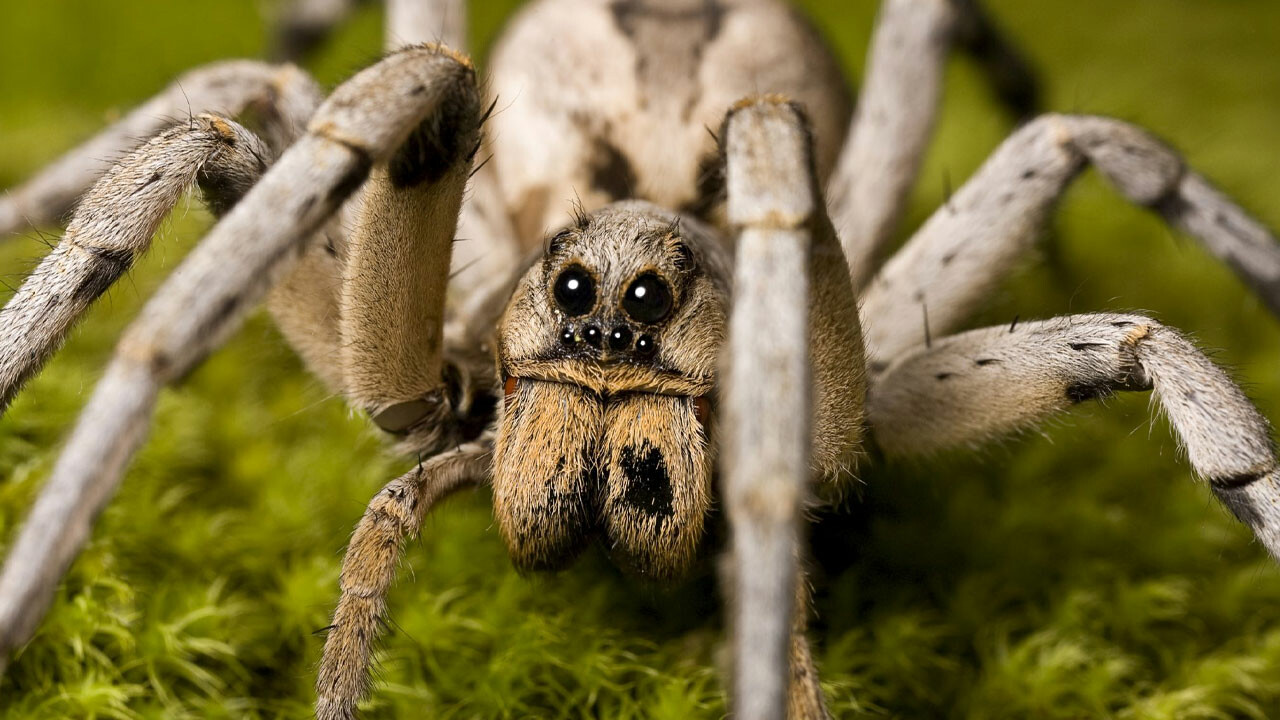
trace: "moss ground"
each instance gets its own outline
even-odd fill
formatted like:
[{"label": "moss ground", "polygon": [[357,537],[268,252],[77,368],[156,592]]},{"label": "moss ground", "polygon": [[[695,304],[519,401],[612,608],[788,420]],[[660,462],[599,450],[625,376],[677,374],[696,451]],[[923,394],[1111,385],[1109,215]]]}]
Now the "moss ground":
[{"label": "moss ground", "polygon": [[[819,561],[816,644],[830,700],[839,717],[1052,718],[1280,718],[1280,574],[1257,544],[1193,481],[1168,432],[1139,395],[1083,409],[1035,434],[983,452],[865,470],[860,495],[822,519],[813,539]],[[341,547],[369,496],[404,464],[385,456],[376,437],[304,372],[267,321],[259,317],[182,385],[163,395],[151,438],[62,588],[50,615],[0,684],[0,718],[302,718],[309,712],[311,675],[334,594]],[[481,490],[449,501],[430,521],[391,600],[396,629],[383,650],[379,688],[367,717],[715,718],[725,713],[717,666],[720,620],[709,576],[669,593],[636,588],[595,555],[555,577],[523,578],[510,569]],[[993,12],[1022,43],[1041,71],[1050,109],[1111,113],[1153,127],[1272,227],[1280,227],[1280,5],[1271,0],[990,1]],[[0,30],[0,187],[10,186],[187,67],[222,57],[261,55],[264,35],[257,2],[187,3],[71,0],[10,6]],[[1280,419],[1280,326],[1224,268],[1147,213],[1127,206],[1091,173],[1066,197],[1041,257],[1004,286],[975,325],[1106,308],[1149,310],[1213,347],[1270,417]],[[124,324],[209,224],[195,203],[173,214],[148,257],[96,310],[59,356],[0,421],[0,544],[9,541]],[[968,63],[954,61],[939,135],[913,200],[913,225],[969,174],[1011,128]],[[858,77],[874,7],[870,0],[805,2]],[[368,7],[310,67],[324,82],[334,83],[376,55],[379,13]],[[0,245],[0,270],[16,283],[44,249],[35,235]],[[475,35],[483,48],[516,2],[486,0],[476,6]]]}]

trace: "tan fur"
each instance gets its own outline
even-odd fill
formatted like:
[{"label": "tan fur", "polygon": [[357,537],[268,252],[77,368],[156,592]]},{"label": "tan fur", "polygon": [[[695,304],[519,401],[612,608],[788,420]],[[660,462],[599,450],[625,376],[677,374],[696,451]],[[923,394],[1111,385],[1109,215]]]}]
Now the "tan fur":
[{"label": "tan fur", "polygon": [[393,581],[404,539],[416,535],[424,516],[442,498],[464,486],[481,481],[488,470],[491,454],[487,437],[480,442],[466,445],[435,457],[388,484],[373,498],[352,537],[344,557],[340,582],[342,593],[335,612],[318,673],[316,714],[318,720],[343,720],[354,717],[356,701],[367,693],[373,644],[385,620],[385,596]]},{"label": "tan fur", "polygon": [[597,457],[599,437],[603,424],[603,404],[590,392],[577,386],[526,379],[519,382],[515,394],[506,399],[496,443],[493,477],[494,515],[515,566],[525,569],[550,569],[562,567],[579,553],[595,526],[597,513],[599,463]]},{"label": "tan fur", "polygon": [[692,398],[637,393],[620,396],[607,405],[601,458],[607,465],[603,520],[611,553],[623,566],[648,579],[667,580],[683,577],[703,546],[704,521],[712,502],[711,471],[712,452],[707,433],[695,417]]},{"label": "tan fur", "polygon": [[[184,264],[125,337],[0,576],[0,670],[9,651],[28,637],[143,435],[159,387],[187,373],[298,260],[271,306],[289,340],[327,382],[426,459],[371,502],[343,560],[342,592],[319,671],[317,715],[325,720],[354,718],[403,539],[435,501],[452,488],[492,476],[494,513],[515,564],[526,569],[554,568],[570,561],[591,539],[605,540],[621,566],[659,580],[678,579],[701,550],[715,472],[732,527],[736,645],[734,711],[739,720],[821,720],[828,717],[805,631],[808,604],[799,567],[804,504],[851,468],[861,443],[865,385],[862,340],[849,270],[822,201],[849,115],[848,95],[833,56],[788,5],[778,0],[537,0],[515,20],[493,56],[492,94],[502,99],[489,148],[495,161],[472,177],[480,102],[471,61],[450,49],[423,45],[394,54],[338,89],[300,139]],[[1136,128],[1096,118],[1047,117],[1021,130],[865,294],[878,381],[871,398],[871,423],[889,453],[986,439],[1025,426],[1093,393],[1153,386],[1197,469],[1227,506],[1280,554],[1280,469],[1267,425],[1239,390],[1177,333],[1140,317],[1093,316],[1026,328],[1034,337],[1008,338],[1001,328],[952,338],[888,364],[921,341],[918,306],[950,292],[934,328],[958,324],[1013,258],[1067,182],[1088,159],[1138,204],[1152,205],[1230,263],[1279,309],[1280,254],[1270,233]],[[874,271],[879,248],[890,237],[927,139],[950,37],[968,2],[891,0],[879,26],[862,111],[829,191],[860,279]],[[285,147],[314,107],[313,85],[294,68],[269,78],[266,98],[249,86],[231,98],[261,112],[271,149]],[[388,38],[461,37],[462,0],[394,2]],[[623,307],[631,283],[646,273],[671,289],[672,311],[657,320]],[[553,289],[562,271],[585,267],[597,290],[588,307],[568,311]],[[59,171],[31,194],[53,207],[76,178]],[[238,67],[229,77],[262,84],[263,68]],[[521,266],[515,258],[546,238],[545,252]],[[261,169],[236,173],[235,187],[252,185]],[[68,156],[68,169],[83,167],[87,145]],[[451,254],[460,216],[466,252]],[[102,136],[112,147],[123,142],[118,129]],[[718,142],[706,129],[727,118]],[[0,203],[0,230],[15,204]],[[592,339],[616,331],[618,346]]]}]

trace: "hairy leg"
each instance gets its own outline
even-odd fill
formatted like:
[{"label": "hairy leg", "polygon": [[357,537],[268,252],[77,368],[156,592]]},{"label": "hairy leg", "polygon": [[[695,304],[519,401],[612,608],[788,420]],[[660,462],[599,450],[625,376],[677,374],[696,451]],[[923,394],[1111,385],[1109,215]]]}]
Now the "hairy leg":
[{"label": "hairy leg", "polygon": [[251,133],[231,121],[203,114],[161,133],[130,153],[101,178],[79,204],[61,241],[43,260],[0,313],[0,413],[7,407],[24,383],[36,374],[61,344],[67,333],[96,299],[133,265],[134,259],[146,251],[159,225],[190,185],[199,182],[209,205],[219,214],[226,212],[257,180],[272,158],[269,150]]},{"label": "hairy leg", "polygon": [[464,52],[467,46],[467,19],[466,0],[386,0],[386,13],[384,37],[385,50],[391,51],[408,44],[440,43]]},{"label": "hairy leg", "polygon": [[1002,144],[970,180],[949,200],[883,268],[862,296],[862,311],[867,323],[867,349],[875,367],[926,341],[922,313],[926,309],[933,334],[948,333],[969,317],[1040,236],[1040,229],[1052,208],[1069,183],[1092,163],[1127,199],[1160,213],[1168,222],[1198,239],[1211,253],[1229,265],[1276,313],[1280,313],[1280,246],[1270,231],[1215,189],[1172,150],[1138,127],[1113,119],[1089,116],[1046,115],[1023,127]]},{"label": "hairy leg", "polygon": [[158,388],[185,375],[237,328],[245,314],[289,268],[319,228],[361,184],[374,164],[387,160],[426,119],[437,112],[460,77],[473,78],[472,66],[432,46],[395,53],[341,85],[315,115],[304,138],[289,149],[255,187],[206,237],[148,303],[122,340],[11,549],[0,577],[0,662],[30,637],[47,608],[57,583],[88,537],[94,519],[111,497],[132,455],[143,441]]},{"label": "hairy leg", "polygon": [[989,77],[998,95],[1020,115],[1033,111],[1036,93],[1033,79],[1017,51],[997,31],[975,0],[885,0],[881,6],[871,43],[862,91],[836,168],[828,182],[826,195],[834,224],[841,239],[855,288],[862,288],[875,271],[899,223],[931,138],[940,103],[946,60],[954,44],[975,57]]},{"label": "hairy leg", "polygon": [[812,141],[801,113],[794,105],[767,99],[740,104],[727,118],[721,135],[726,163],[728,221],[737,234],[733,303],[721,393],[724,405],[723,456],[725,506],[733,531],[729,596],[733,598],[734,654],[734,711],[737,718],[778,718],[788,705],[811,709],[804,717],[826,717],[813,668],[798,673],[806,682],[792,684],[793,628],[797,607],[793,591],[798,581],[799,517],[815,469],[831,475],[850,463],[860,438],[863,384],[859,334],[852,287],[830,221],[826,218],[813,172]]},{"label": "hairy leg", "polygon": [[305,59],[330,36],[336,26],[344,22],[363,0],[289,0],[281,6],[273,21],[270,55],[277,60],[295,62]]},{"label": "hairy leg", "polygon": [[[365,186],[349,242],[340,298],[340,358],[345,391],[352,403],[366,410],[381,429],[403,436],[417,452],[432,452],[457,439],[452,414],[467,409],[452,407],[456,391],[446,385],[442,353],[446,286],[459,213],[473,158],[479,143],[480,102],[474,76],[454,74],[436,111],[382,167],[375,168]],[[454,369],[468,378],[485,374],[484,367]]]},{"label": "hairy leg", "polygon": [[482,483],[488,474],[492,458],[492,434],[486,434],[479,439],[432,458],[385,486],[372,500],[354,532],[345,554],[340,581],[341,593],[326,640],[317,678],[316,716],[318,720],[350,720],[356,716],[356,704],[368,691],[373,645],[385,621],[386,609],[385,598],[394,580],[404,539],[417,535],[424,516],[444,497],[463,487]]},{"label": "hairy leg", "polygon": [[954,39],[958,51],[971,57],[979,66],[996,97],[1016,120],[1027,120],[1041,110],[1040,93],[1034,70],[1018,48],[1002,34],[997,24],[977,0],[952,0],[957,10]]},{"label": "hairy leg", "polygon": [[876,378],[869,393],[868,407],[873,437],[885,454],[900,456],[927,453],[949,447],[975,445],[1030,427],[1080,402],[1127,390],[1151,390],[1168,418],[1195,472],[1207,481],[1217,496],[1240,520],[1250,526],[1270,552],[1280,559],[1280,475],[1270,425],[1226,374],[1177,332],[1143,316],[1094,313],[978,330],[941,339],[898,360]]},{"label": "hairy leg", "polygon": [[252,110],[261,127],[254,127],[277,155],[298,137],[322,96],[317,85],[306,73],[291,65],[276,66],[254,61],[225,61],[195,69],[178,78],[169,87],[96,136],[74,148],[26,182],[0,195],[0,236],[57,223],[69,212],[79,197],[111,167],[111,161],[181,119],[195,114],[208,113],[234,118]]}]

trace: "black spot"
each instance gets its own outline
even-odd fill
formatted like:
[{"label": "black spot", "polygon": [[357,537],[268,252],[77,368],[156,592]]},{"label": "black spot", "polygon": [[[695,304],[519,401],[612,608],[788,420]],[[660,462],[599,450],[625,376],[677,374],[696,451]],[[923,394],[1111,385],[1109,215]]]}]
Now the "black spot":
[{"label": "black spot", "polygon": [[993,364],[997,364],[1000,362],[998,359],[990,358],[985,359],[979,359],[975,362],[977,366],[984,367]]},{"label": "black spot", "polygon": [[1076,383],[1068,386],[1066,390],[1066,396],[1073,403],[1080,403],[1107,397],[1114,393],[1109,385],[1102,383],[1084,382],[1086,383]]},{"label": "black spot", "polygon": [[944,372],[935,375],[935,379],[939,381],[944,381],[954,376],[956,373]]},{"label": "black spot", "polygon": [[260,177],[260,173],[256,175],[240,172],[221,170],[212,170],[204,167],[197,175],[198,186],[205,202],[215,217],[222,217],[244,197]]},{"label": "black spot", "polygon": [[1213,487],[1215,493],[1219,499],[1232,513],[1239,520],[1250,527],[1256,530],[1264,526],[1265,519],[1252,499],[1247,495],[1245,486],[1236,486],[1228,487],[1215,485]]},{"label": "black spot", "polygon": [[638,451],[632,446],[623,447],[620,454],[620,465],[627,483],[622,499],[623,503],[657,519],[660,525],[674,514],[672,490],[668,470],[661,452],[646,442]]},{"label": "black spot", "polygon": [[88,273],[72,292],[72,297],[78,301],[90,301],[100,296],[132,265],[134,254],[129,250],[82,246],[87,251],[95,257],[96,262],[89,268]]},{"label": "black spot", "polygon": [[592,188],[606,195],[612,200],[620,200],[633,196],[637,183],[637,178],[634,170],[626,156],[614,145],[606,139],[597,138],[589,169]]},{"label": "black spot", "polygon": [[1036,176],[1037,172],[1035,169],[1029,168],[1024,171],[1021,175],[1021,179],[1027,180],[1032,178]]},{"label": "black spot", "polygon": [[146,181],[135,189],[134,194],[137,194],[146,188],[162,179],[163,175],[161,171],[155,171]]},{"label": "black spot", "polygon": [[1106,343],[1099,343],[1084,342],[1080,343],[1070,343],[1069,345],[1072,350],[1077,351],[1081,351],[1101,347],[1105,347]]},{"label": "black spot", "polygon": [[955,259],[956,253],[952,252],[945,255],[941,258],[941,264],[944,266],[948,265]]},{"label": "black spot", "polygon": [[1209,482],[1216,488],[1225,489],[1231,489],[1242,488],[1251,484],[1261,479],[1266,476],[1267,472],[1248,472],[1238,474],[1220,477],[1209,478]]},{"label": "black spot", "polygon": [[[348,145],[356,156],[356,160],[354,164],[330,191],[327,197],[327,203],[336,206],[345,200],[358,189],[367,177],[372,166],[372,158],[364,150]],[[303,203],[304,211],[308,211],[313,207],[314,203]]]},{"label": "black spot", "polygon": [[1110,324],[1114,327],[1120,328],[1132,326],[1135,324],[1129,321],[1115,321]]},{"label": "black spot", "polygon": [[473,89],[459,87],[456,91],[446,93],[446,101],[441,104],[438,111],[431,114],[414,130],[392,157],[388,166],[391,183],[398,188],[417,186],[424,182],[437,182],[451,168],[469,156],[473,156],[478,148],[477,135],[479,123],[479,108]]}]

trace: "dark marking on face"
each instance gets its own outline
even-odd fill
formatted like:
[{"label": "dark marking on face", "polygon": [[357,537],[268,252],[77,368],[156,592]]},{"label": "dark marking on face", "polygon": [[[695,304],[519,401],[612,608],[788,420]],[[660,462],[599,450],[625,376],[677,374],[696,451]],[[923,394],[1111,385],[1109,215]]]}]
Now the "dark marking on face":
[{"label": "dark marking on face", "polygon": [[468,92],[448,93],[438,112],[430,114],[412,133],[392,157],[388,166],[391,183],[398,188],[414,187],[424,182],[437,182],[453,167],[465,158],[473,156],[477,148],[478,108],[473,97]]},{"label": "dark marking on face", "polygon": [[619,462],[627,484],[622,499],[624,504],[657,519],[658,527],[674,514],[672,490],[667,466],[660,450],[645,442],[638,450],[633,446],[627,446],[621,449]]},{"label": "dark marking on face", "polygon": [[990,358],[984,359],[978,359],[975,364],[980,367],[983,367],[994,364],[998,364],[1000,362],[998,359]]},{"label": "dark marking on face", "polygon": [[1083,351],[1106,346],[1106,343],[1081,342],[1083,343],[1069,343],[1070,348],[1075,351]]},{"label": "dark marking on face", "polygon": [[1088,382],[1082,383],[1075,383],[1068,386],[1066,390],[1066,396],[1071,402],[1076,404],[1092,400],[1108,397],[1113,393],[1113,389],[1108,385],[1104,383]]},{"label": "dark marking on face", "polygon": [[606,195],[613,201],[629,198],[636,192],[637,176],[630,162],[618,147],[604,138],[596,138],[590,165],[590,181],[592,188]]},{"label": "dark marking on face", "polygon": [[1129,327],[1134,325],[1134,323],[1129,321],[1117,321],[1111,323],[1112,326],[1118,328]]},{"label": "dark marking on face", "polygon": [[954,376],[956,373],[944,372],[935,375],[935,379],[939,381],[944,381]]}]

